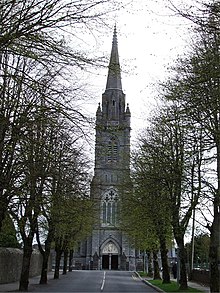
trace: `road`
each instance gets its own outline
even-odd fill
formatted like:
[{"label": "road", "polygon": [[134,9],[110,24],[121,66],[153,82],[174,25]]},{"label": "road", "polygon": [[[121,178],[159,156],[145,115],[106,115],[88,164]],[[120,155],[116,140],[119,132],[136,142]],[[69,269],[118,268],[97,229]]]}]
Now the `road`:
[{"label": "road", "polygon": [[61,275],[59,280],[55,280],[53,279],[49,280],[48,284],[46,285],[33,284],[29,286],[29,291],[32,292],[82,292],[86,293],[95,292],[101,292],[105,293],[110,292],[133,292],[137,293],[142,292],[157,292],[156,290],[141,281],[133,272],[111,271],[75,271],[71,272],[68,272],[67,275]]}]

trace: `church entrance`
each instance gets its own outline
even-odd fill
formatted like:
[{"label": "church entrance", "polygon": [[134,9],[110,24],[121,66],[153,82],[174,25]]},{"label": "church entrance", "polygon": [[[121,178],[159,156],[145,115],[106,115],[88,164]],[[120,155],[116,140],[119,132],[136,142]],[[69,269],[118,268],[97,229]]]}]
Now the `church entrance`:
[{"label": "church entrance", "polygon": [[102,258],[102,269],[106,269],[104,270],[109,269],[109,255],[103,255]]},{"label": "church entrance", "polygon": [[109,270],[107,269],[113,270],[117,270],[118,268],[118,255],[103,255],[102,258],[102,269]]},{"label": "church entrance", "polygon": [[117,270],[118,268],[118,250],[115,244],[111,241],[109,241],[104,247],[102,251],[102,269],[111,270]]},{"label": "church entrance", "polygon": [[113,270],[117,270],[118,268],[118,255],[112,255],[111,258],[111,269]]}]

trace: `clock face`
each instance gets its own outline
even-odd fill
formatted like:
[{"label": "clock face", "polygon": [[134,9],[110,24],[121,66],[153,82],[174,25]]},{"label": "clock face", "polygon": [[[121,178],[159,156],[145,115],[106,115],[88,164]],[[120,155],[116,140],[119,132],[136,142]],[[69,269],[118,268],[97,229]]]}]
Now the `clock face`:
[{"label": "clock face", "polygon": [[104,248],[102,253],[104,254],[115,253],[113,254],[118,254],[118,250],[114,243],[113,242],[109,242],[109,244],[108,242]]}]

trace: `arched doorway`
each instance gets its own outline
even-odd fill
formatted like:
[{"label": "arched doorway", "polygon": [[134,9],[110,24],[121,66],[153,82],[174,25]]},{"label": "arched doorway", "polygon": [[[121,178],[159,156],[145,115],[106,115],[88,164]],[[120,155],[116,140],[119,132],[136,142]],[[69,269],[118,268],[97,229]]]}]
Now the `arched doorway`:
[{"label": "arched doorway", "polygon": [[118,256],[119,252],[118,249],[115,244],[111,241],[109,241],[104,247],[102,251],[102,269],[111,270],[117,270],[118,268]]}]

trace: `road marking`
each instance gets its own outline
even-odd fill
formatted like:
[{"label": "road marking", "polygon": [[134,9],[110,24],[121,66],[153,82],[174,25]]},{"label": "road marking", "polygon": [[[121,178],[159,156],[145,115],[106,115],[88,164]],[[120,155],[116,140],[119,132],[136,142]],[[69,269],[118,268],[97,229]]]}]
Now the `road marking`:
[{"label": "road marking", "polygon": [[102,283],[101,287],[101,291],[103,291],[104,286],[105,282],[105,278],[106,272],[104,270],[104,274]]}]

